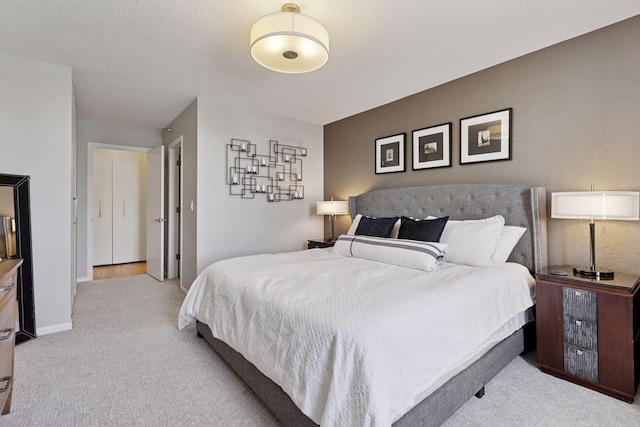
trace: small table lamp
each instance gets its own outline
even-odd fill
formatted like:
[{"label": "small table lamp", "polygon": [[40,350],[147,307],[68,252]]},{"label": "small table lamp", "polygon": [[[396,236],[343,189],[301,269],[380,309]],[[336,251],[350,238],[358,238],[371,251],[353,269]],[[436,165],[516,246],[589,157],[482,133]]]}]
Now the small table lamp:
[{"label": "small table lamp", "polygon": [[341,215],[348,214],[348,201],[334,201],[332,197],[331,201],[317,201],[317,215],[330,215],[329,221],[331,221],[332,229],[332,234],[330,239],[327,239],[327,242],[331,242],[335,240],[334,231],[335,215]]},{"label": "small table lamp", "polygon": [[590,267],[574,267],[573,272],[576,276],[602,280],[611,280],[615,277],[612,271],[597,269],[595,264],[595,225],[594,220],[639,220],[639,213],[640,207],[639,200],[640,192],[612,191],[587,191],[583,192],[568,192],[552,193],[551,218],[574,219],[590,219]]}]

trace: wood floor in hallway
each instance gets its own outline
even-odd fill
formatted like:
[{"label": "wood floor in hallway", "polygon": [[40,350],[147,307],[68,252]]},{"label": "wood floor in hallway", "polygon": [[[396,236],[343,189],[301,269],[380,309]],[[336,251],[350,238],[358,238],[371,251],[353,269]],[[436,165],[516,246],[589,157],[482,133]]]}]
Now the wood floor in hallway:
[{"label": "wood floor in hallway", "polygon": [[93,267],[93,280],[97,280],[131,276],[146,273],[146,262],[134,262],[136,263],[131,263],[110,265]]}]

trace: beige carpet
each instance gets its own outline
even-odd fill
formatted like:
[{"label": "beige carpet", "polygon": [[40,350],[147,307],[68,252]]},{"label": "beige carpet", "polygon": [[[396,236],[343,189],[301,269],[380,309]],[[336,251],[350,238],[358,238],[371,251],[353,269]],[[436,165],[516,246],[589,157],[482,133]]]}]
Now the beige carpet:
[{"label": "beige carpet", "polygon": [[195,329],[178,331],[177,316],[184,295],[179,290],[175,281],[159,282],[145,274],[119,279],[109,279],[79,284],[73,314],[74,323],[71,331],[39,337],[16,348],[16,380],[11,414],[0,418],[0,426],[178,426],[235,425],[242,426],[275,425],[269,415],[242,383],[212,351],[206,342],[196,336]]},{"label": "beige carpet", "polygon": [[[161,283],[145,275],[111,279],[79,284],[74,310],[74,330],[40,337],[16,348],[16,376],[12,412],[0,418],[1,426],[274,426],[273,419],[245,386],[216,355],[204,341],[196,337],[194,329],[177,331],[177,315],[183,296],[173,281]],[[447,426],[640,426],[640,396],[630,405],[542,373],[534,366],[535,354],[531,353],[515,360],[486,387],[486,395],[481,399],[473,398],[447,422]]]}]

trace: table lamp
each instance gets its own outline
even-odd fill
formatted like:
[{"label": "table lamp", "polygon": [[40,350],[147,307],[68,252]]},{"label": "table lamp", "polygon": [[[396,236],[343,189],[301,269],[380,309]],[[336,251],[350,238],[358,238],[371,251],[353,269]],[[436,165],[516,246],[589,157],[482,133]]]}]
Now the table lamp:
[{"label": "table lamp", "polygon": [[551,217],[566,219],[590,219],[590,267],[574,267],[573,272],[575,276],[600,280],[613,280],[614,272],[606,270],[600,270],[596,268],[595,255],[595,220],[639,220],[639,211],[640,207],[639,200],[640,192],[618,191],[591,191],[579,192],[564,192],[552,193],[551,208]]},{"label": "table lamp", "polygon": [[335,219],[335,215],[341,215],[348,214],[348,201],[334,201],[332,197],[330,201],[317,201],[317,215],[330,215],[329,221],[331,221],[332,229],[332,234],[330,239],[327,239],[327,242],[331,242],[335,240],[334,229]]}]

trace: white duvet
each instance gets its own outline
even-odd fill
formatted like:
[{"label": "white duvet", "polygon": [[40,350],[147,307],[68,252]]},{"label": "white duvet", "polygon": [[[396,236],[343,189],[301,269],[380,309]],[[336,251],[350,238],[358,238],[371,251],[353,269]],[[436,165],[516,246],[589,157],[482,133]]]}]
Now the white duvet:
[{"label": "white duvet", "polygon": [[493,268],[478,268],[444,263],[439,271],[429,273],[363,259],[343,257],[324,250],[309,250],[282,254],[251,256],[220,261],[205,269],[194,282],[183,303],[179,317],[180,329],[197,319],[209,326],[213,334],[239,352],[269,378],[281,386],[305,415],[322,426],[389,426],[429,394],[478,358],[495,343],[508,336],[523,324],[521,313],[533,304],[529,288],[532,279],[525,267],[509,263]]}]

